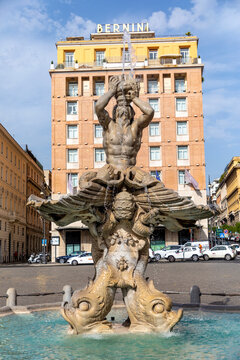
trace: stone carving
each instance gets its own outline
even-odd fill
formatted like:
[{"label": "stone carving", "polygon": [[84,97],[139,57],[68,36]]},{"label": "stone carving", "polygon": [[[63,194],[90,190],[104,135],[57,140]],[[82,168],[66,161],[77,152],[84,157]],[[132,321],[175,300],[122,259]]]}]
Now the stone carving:
[{"label": "stone carving", "polygon": [[[149,239],[155,225],[162,224],[171,231],[177,231],[194,226],[196,220],[213,216],[213,211],[205,206],[197,206],[189,199],[180,197],[177,193],[165,187],[162,182],[157,180],[136,166],[136,157],[141,145],[142,130],[151,122],[154,112],[150,105],[139,99],[139,84],[133,78],[115,76],[110,79],[109,91],[99,98],[96,104],[96,111],[100,123],[103,127],[103,144],[106,155],[106,165],[97,171],[87,172],[82,175],[79,181],[79,190],[77,194],[66,196],[57,201],[42,200],[33,196],[29,199],[29,205],[33,206],[47,219],[61,226],[80,220],[88,227],[93,239],[92,251],[96,272],[95,278],[90,283],[86,289],[75,291],[70,304],[64,304],[62,311],[63,316],[69,323],[73,333],[94,332],[112,332],[112,326],[105,318],[112,306],[116,289],[121,288],[125,304],[128,311],[131,324],[130,331],[135,332],[155,331],[164,332],[171,330],[180,319],[183,311],[174,312],[171,308],[171,300],[155,288],[152,282],[148,283],[143,278],[148,261]],[[112,97],[116,97],[116,105],[113,110],[112,119],[105,108]],[[136,119],[131,101],[141,110],[142,114]]]}]

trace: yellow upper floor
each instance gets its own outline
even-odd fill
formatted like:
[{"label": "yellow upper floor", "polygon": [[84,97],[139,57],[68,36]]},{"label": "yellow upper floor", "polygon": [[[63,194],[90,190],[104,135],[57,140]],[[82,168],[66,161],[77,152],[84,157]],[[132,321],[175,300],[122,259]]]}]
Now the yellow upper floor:
[{"label": "yellow upper floor", "polygon": [[[80,37],[73,38],[75,37],[68,38],[64,41],[58,41],[56,45],[57,47],[57,60],[58,64],[74,63],[87,64],[106,62],[117,62],[122,60],[123,50],[123,41],[121,33],[118,37],[111,33],[104,36],[96,34],[92,35],[90,40],[85,40]],[[186,64],[191,63],[197,63],[196,59],[198,56],[197,52],[198,40],[197,36],[154,37],[154,33],[150,32],[148,37],[145,36],[149,34],[144,32],[144,36],[139,35],[136,37],[131,38],[131,45],[133,49],[135,61],[142,61],[147,60],[161,64],[165,63],[171,59],[176,59],[177,64],[180,63]],[[128,44],[126,43],[125,48],[128,53]],[[128,54],[126,54],[126,61],[128,58]]]}]

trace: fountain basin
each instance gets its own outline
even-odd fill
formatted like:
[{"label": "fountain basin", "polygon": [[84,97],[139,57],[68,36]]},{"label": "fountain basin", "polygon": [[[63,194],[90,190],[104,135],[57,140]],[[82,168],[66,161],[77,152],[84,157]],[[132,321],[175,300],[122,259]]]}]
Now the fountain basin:
[{"label": "fountain basin", "polygon": [[[185,311],[182,321],[174,327],[174,331],[166,335],[152,334],[120,334],[106,335],[102,334],[94,335],[68,335],[68,325],[58,311],[42,311],[28,314],[0,317],[0,358],[5,360],[24,359],[33,359],[37,360],[48,359],[86,359],[97,360],[106,358],[115,360],[140,359],[185,359],[229,359],[234,360],[240,358],[240,346],[238,336],[240,329],[240,314],[228,313],[214,313],[198,311]],[[110,320],[114,316],[114,328],[125,319],[127,315],[125,309],[113,309],[106,319]]]}]

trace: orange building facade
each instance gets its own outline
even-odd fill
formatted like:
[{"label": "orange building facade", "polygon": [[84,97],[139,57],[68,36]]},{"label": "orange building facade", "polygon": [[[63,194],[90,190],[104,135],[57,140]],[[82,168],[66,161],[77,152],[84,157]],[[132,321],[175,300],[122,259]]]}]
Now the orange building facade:
[{"label": "orange building facade", "polygon": [[[4,263],[25,260],[33,252],[38,252],[42,250],[41,240],[43,237],[43,220],[34,208],[26,207],[27,198],[32,194],[42,197],[41,193],[44,182],[44,174],[42,166],[28,149],[24,150],[0,123],[0,263]],[[49,240],[49,221],[46,225],[46,236]]]},{"label": "orange building facade", "polygon": [[[131,42],[135,55],[134,77],[140,81],[140,97],[154,108],[155,114],[150,126],[143,131],[142,145],[137,157],[137,165],[154,176],[159,175],[166,187],[174,189],[182,196],[191,197],[196,204],[206,204],[206,189],[202,97],[202,79],[203,65],[197,54],[198,37],[192,36],[156,38],[154,32],[131,33]],[[58,64],[51,66],[50,73],[52,84],[52,198],[56,199],[78,189],[78,178],[84,173],[105,165],[105,155],[102,145],[102,130],[94,111],[95,102],[108,88],[109,80],[112,75],[121,75],[123,71],[122,59],[123,47],[122,34],[101,33],[91,35],[90,41],[82,38],[68,38],[57,43]],[[90,238],[89,233],[79,222],[60,229],[53,225],[53,236],[60,236],[60,245],[56,251],[56,255],[63,255],[75,250],[89,250]],[[197,221],[197,227],[191,231],[187,230],[179,233],[172,233],[160,226],[156,229],[152,242],[153,249],[161,244],[182,243],[191,237],[195,239],[207,239],[207,221]],[[190,184],[185,184],[185,169],[189,172],[198,183],[199,191]],[[125,51],[125,73],[129,73],[130,68],[128,47]],[[111,113],[116,100],[112,99],[106,108]],[[140,114],[139,109],[134,107],[136,117]]]}]

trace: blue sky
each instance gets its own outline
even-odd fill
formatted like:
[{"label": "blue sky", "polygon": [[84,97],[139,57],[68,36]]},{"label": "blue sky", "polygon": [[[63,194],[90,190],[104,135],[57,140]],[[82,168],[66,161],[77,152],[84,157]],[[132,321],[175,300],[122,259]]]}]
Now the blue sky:
[{"label": "blue sky", "polygon": [[148,3],[144,1],[126,1],[116,2],[112,1],[72,0],[0,0],[0,37],[1,41],[0,62],[0,121],[22,146],[26,143],[45,168],[51,168],[51,84],[48,72],[51,60],[56,61],[56,53],[55,42],[67,36],[82,35],[88,38],[90,33],[94,31],[97,23],[116,23],[149,21],[151,29],[159,35],[174,34],[183,34],[189,31],[199,37],[199,52],[205,65],[204,74],[203,93],[206,170],[206,176],[210,175],[212,179],[220,176],[227,164],[233,156],[240,156],[240,85],[240,0],[194,0],[190,1],[168,0],[152,0]]}]

